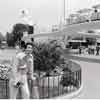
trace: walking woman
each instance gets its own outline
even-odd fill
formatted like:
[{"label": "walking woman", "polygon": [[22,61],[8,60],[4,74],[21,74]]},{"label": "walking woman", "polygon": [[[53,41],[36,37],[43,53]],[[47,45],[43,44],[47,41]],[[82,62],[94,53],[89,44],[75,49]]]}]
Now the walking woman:
[{"label": "walking woman", "polygon": [[[20,86],[22,97],[24,99],[29,99],[30,97],[30,95],[28,85],[28,81],[27,81],[28,79],[36,81],[35,80],[36,78],[34,76],[34,68],[33,64],[34,66],[33,62],[34,64],[33,59],[34,59],[31,53],[32,53],[33,47],[32,43],[26,43],[26,46],[23,42],[23,46],[20,47],[22,47],[20,51],[20,52],[17,53],[15,59],[14,57],[12,72],[12,76],[9,83],[10,91],[10,98],[12,99],[16,99],[18,90]],[[38,91],[39,90],[35,89],[37,91],[35,91],[38,96]]]}]

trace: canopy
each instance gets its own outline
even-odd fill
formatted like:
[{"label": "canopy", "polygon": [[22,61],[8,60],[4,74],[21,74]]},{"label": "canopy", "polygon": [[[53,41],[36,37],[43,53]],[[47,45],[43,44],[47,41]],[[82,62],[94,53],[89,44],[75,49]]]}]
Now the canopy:
[{"label": "canopy", "polygon": [[84,40],[68,40],[68,42],[87,42]]},{"label": "canopy", "polygon": [[95,4],[92,8],[100,9],[100,4],[96,5]]},{"label": "canopy", "polygon": [[70,14],[69,17],[75,17],[79,16],[79,14]]},{"label": "canopy", "polygon": [[84,8],[86,9],[82,9],[78,11],[76,12],[78,13],[88,13],[92,11],[92,9],[88,8]]},{"label": "canopy", "polygon": [[97,42],[100,43],[100,39],[97,39]]}]

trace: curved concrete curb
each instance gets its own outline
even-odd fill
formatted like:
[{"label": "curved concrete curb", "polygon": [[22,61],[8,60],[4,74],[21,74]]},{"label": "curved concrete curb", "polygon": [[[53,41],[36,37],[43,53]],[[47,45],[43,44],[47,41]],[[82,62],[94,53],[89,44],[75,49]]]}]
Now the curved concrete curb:
[{"label": "curved concrete curb", "polygon": [[67,58],[74,60],[81,61],[89,62],[96,63],[100,63],[100,57],[98,56],[93,56],[95,57],[91,56],[86,56],[88,55],[83,56],[79,55],[81,56],[77,55],[67,55]]},{"label": "curved concrete curb", "polygon": [[59,96],[58,96],[53,99],[71,99],[74,98],[72,99],[76,98],[77,94],[78,96],[81,91],[82,91],[83,87],[83,82],[81,86],[77,91],[76,91],[66,95],[66,94]]}]

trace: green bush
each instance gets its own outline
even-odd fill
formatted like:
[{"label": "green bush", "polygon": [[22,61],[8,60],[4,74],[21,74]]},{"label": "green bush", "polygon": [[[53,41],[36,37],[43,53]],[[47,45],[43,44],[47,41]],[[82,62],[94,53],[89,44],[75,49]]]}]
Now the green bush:
[{"label": "green bush", "polygon": [[10,77],[9,78],[9,73],[11,73],[11,66],[7,65],[0,64],[0,79],[9,79]]},{"label": "green bush", "polygon": [[48,72],[46,73],[53,71],[51,70],[55,69],[56,66],[60,66],[60,64],[64,63],[65,60],[63,56],[62,57],[63,53],[62,55],[63,52],[63,49],[61,48],[62,47],[54,43],[47,43],[49,44],[43,43],[38,43],[40,44],[36,43],[35,42],[33,51],[34,57],[34,62],[35,70],[39,71]]},{"label": "green bush", "polygon": [[[66,60],[63,55],[64,49],[63,51],[62,47],[57,44],[56,41],[53,41],[46,44],[47,43],[38,43],[40,44],[36,43],[35,42],[33,52],[34,56],[34,64],[35,70],[37,70],[39,72],[45,72],[46,74],[46,76],[52,75],[51,73],[53,72],[53,76],[54,74],[55,76],[57,71],[60,73],[57,74],[63,74],[61,78],[60,84],[65,87],[66,86],[72,85],[76,87],[78,86],[78,82],[74,77],[74,75],[72,75],[73,70],[74,72],[73,68],[76,66],[73,66],[72,62],[73,64],[73,62],[69,60],[70,61],[66,61]],[[57,70],[55,69],[59,69]],[[60,69],[60,71],[59,70]]]},{"label": "green bush", "polygon": [[64,76],[62,76],[60,84],[64,86],[65,87],[72,85],[76,87],[80,86],[79,85],[79,80],[77,80],[74,78],[75,77],[70,74],[67,75],[66,73]]}]

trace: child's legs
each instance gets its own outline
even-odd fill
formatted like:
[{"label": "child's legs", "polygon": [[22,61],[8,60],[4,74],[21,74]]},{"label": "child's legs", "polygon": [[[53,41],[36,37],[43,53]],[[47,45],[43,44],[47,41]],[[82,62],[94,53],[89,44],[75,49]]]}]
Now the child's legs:
[{"label": "child's legs", "polygon": [[18,88],[14,87],[11,80],[10,79],[9,86],[10,92],[9,90],[10,95],[10,99],[16,99],[18,90]]}]

